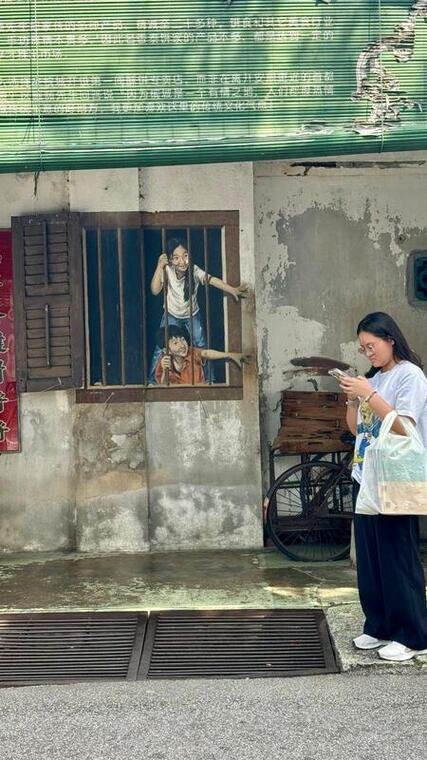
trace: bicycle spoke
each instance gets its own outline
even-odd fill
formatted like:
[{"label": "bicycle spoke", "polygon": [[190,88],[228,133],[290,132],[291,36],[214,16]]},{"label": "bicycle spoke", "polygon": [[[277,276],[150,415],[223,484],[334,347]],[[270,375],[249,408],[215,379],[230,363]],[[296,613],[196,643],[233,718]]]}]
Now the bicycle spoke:
[{"label": "bicycle spoke", "polygon": [[350,537],[350,521],[353,513],[352,502],[352,483],[349,472],[341,465],[320,461],[307,463],[291,468],[279,477],[270,494],[270,504],[267,511],[269,531],[273,540],[279,548],[293,558],[315,561],[325,560],[342,556],[348,549]]}]

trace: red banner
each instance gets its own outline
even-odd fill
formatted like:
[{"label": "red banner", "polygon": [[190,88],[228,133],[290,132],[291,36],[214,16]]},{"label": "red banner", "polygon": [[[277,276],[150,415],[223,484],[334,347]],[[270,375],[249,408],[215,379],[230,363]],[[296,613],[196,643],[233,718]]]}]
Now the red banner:
[{"label": "red banner", "polygon": [[19,451],[19,423],[15,363],[15,343],[13,305],[12,237],[10,230],[0,230],[0,452]]}]

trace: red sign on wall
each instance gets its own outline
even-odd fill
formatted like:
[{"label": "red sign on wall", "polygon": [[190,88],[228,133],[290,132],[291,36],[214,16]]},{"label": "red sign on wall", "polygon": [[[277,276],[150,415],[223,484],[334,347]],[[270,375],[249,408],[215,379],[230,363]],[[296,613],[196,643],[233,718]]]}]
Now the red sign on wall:
[{"label": "red sign on wall", "polygon": [[10,230],[0,230],[0,452],[19,451],[19,424],[15,361],[15,343],[13,305],[12,237]]}]

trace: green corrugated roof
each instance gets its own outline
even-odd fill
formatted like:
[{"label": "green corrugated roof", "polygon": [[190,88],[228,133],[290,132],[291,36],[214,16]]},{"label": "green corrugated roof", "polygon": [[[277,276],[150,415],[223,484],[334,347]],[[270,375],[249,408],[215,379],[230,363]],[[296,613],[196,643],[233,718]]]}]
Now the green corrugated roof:
[{"label": "green corrugated roof", "polygon": [[343,0],[231,0],[171,0],[167,3],[160,0],[30,0],[0,1],[0,171],[105,167],[299,157],[426,148],[426,118],[427,0],[359,0],[351,5]]}]

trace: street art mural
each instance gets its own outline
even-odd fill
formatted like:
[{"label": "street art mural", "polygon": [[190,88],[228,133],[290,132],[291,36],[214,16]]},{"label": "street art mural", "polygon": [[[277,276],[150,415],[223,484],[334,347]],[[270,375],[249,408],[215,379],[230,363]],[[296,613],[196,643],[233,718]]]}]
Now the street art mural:
[{"label": "street art mural", "polygon": [[[191,383],[204,383],[207,376],[204,371],[203,362],[208,359],[226,358],[225,354],[216,357],[208,356],[206,351],[193,353],[198,349],[206,349],[208,346],[204,321],[198,299],[199,286],[215,288],[237,300],[246,297],[247,288],[241,285],[236,287],[229,285],[220,277],[211,275],[191,260],[186,239],[182,236],[169,238],[167,242],[167,252],[160,255],[151,283],[151,291],[154,296],[163,294],[163,312],[159,331],[156,346],[152,356],[149,377],[149,383],[160,382],[159,359],[173,333],[172,327],[180,327],[182,340],[186,345],[186,349],[181,346],[181,351],[186,350],[185,356],[196,356],[200,366],[200,370],[195,381],[193,372]],[[169,368],[169,358],[161,364],[164,369],[173,369],[177,364],[177,357],[172,355],[172,364]],[[178,372],[169,372],[170,382],[185,382],[178,379]],[[218,343],[223,344],[223,335],[216,335]],[[215,376],[211,368],[208,374],[211,382]],[[218,324],[218,313],[213,313],[214,323]]]},{"label": "street art mural", "polygon": [[[248,294],[247,287],[227,276],[227,245],[223,227],[211,224],[204,226],[202,214],[198,225],[181,228],[168,225],[102,229],[89,228],[84,230],[85,282],[89,347],[88,386],[182,385],[229,384],[229,366],[234,365],[240,370],[249,357],[234,350],[241,343],[230,336],[236,321],[230,317],[230,300],[234,309]],[[233,269],[238,273],[238,262]]]}]

